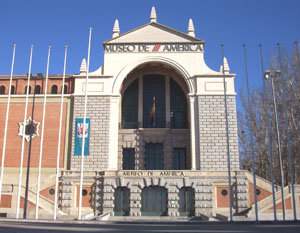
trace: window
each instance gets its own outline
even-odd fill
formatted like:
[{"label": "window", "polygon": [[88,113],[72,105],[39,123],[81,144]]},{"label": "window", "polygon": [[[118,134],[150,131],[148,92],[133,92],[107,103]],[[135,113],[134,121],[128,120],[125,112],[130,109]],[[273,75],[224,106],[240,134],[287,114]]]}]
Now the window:
[{"label": "window", "polygon": [[185,94],[180,86],[171,77],[170,82],[170,112],[171,124],[171,128],[186,128],[187,116],[187,107]]},{"label": "window", "polygon": [[138,128],[138,79],[136,79],[130,84],[124,92],[122,99],[122,128]]},{"label": "window", "polygon": [[0,94],[3,95],[5,94],[5,86],[1,86],[0,89]]},{"label": "window", "polygon": [[15,86],[11,86],[11,94],[15,94]]},{"label": "window", "polygon": [[135,168],[135,149],[133,148],[127,148],[125,149],[124,147],[123,152],[123,162],[122,169],[125,170],[134,170]]},{"label": "window", "polygon": [[68,86],[66,85],[64,85],[64,91],[63,89],[64,93],[64,94],[68,94]]},{"label": "window", "polygon": [[176,170],[182,170],[186,169],[186,149],[184,148],[174,148],[173,155],[173,169]]},{"label": "window", "polygon": [[[25,86],[24,94],[27,94],[27,86]],[[29,86],[29,89],[28,94],[31,94],[31,86]]]},{"label": "window", "polygon": [[160,75],[152,74],[144,75],[143,82],[143,124],[144,128],[166,128],[166,115],[165,92],[165,80],[164,76]]},{"label": "window", "polygon": [[145,156],[146,156],[145,160],[145,164],[146,170],[162,170],[163,168],[163,144],[153,143],[149,143],[151,144],[146,144],[145,149]]},{"label": "window", "polygon": [[41,94],[41,86],[39,85],[38,84],[35,88],[35,94]]},{"label": "window", "polygon": [[57,85],[53,85],[51,88],[51,94],[57,94]]}]

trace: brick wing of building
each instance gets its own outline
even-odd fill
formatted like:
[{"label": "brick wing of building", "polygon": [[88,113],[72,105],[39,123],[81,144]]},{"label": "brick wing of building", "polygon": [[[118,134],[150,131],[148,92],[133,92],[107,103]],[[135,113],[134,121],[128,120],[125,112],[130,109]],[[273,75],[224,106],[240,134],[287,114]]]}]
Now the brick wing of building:
[{"label": "brick wing of building", "polygon": [[[138,217],[143,216],[206,216],[229,215],[229,192],[223,75],[222,71],[213,71],[205,64],[204,57],[205,42],[195,37],[194,23],[190,20],[187,34],[158,23],[154,8],[149,23],[126,33],[120,34],[119,24],[117,20],[113,29],[113,38],[104,42],[104,62],[97,70],[89,73],[87,116],[88,121],[84,168],[82,211],[85,214]],[[66,82],[62,85],[62,75],[49,75],[42,168],[40,200],[39,204],[40,216],[53,216],[56,163],[60,107],[60,94],[64,89],[62,130],[59,167],[60,167],[58,207],[58,216],[77,216],[79,202],[79,183],[81,159],[80,138],[84,132],[82,126],[86,71],[86,62],[84,58],[79,73],[66,75]],[[23,122],[26,95],[27,75],[13,75],[4,167],[3,187],[0,213],[4,216],[15,217],[16,209],[22,136],[19,132]],[[236,109],[236,93],[234,87],[235,75],[230,73],[229,66],[224,58],[224,68],[228,109],[230,153],[232,174],[233,214],[244,213],[253,214],[253,178],[250,173],[240,169],[238,143]],[[27,116],[31,116],[33,93],[35,91],[35,109],[34,120],[37,126],[32,142],[28,202],[29,200],[29,216],[33,216],[36,203],[37,177],[41,137],[40,136],[45,88],[45,79],[37,79],[35,90],[33,79],[30,83],[30,92]],[[271,183],[257,177],[258,210],[260,214],[272,212]],[[0,125],[4,126],[9,86],[9,75],[0,75]],[[22,184],[20,209],[24,208],[24,197],[26,176],[24,172]],[[291,212],[291,197],[288,188],[286,194],[286,209]],[[27,169],[28,136],[25,144],[24,171]],[[0,146],[2,152],[4,128],[0,127]],[[279,212],[281,207],[279,190],[276,195]]]}]

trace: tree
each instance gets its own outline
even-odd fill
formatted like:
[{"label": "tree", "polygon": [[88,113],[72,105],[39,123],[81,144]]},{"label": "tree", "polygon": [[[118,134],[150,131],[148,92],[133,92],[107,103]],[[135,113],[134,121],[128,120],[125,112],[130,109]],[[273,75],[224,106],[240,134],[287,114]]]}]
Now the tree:
[{"label": "tree", "polygon": [[[267,99],[265,99],[264,91],[263,87],[259,88],[253,88],[250,92],[250,98],[252,109],[252,117],[249,116],[249,110],[245,93],[241,92],[240,97],[243,109],[238,112],[238,131],[240,146],[240,155],[242,163],[242,167],[247,170],[251,171],[252,169],[250,150],[250,120],[252,121],[254,144],[255,165],[256,167],[257,175],[271,181],[271,174],[269,154],[269,143],[271,143],[272,147],[273,163],[275,180],[276,184],[280,184],[280,172],[278,152],[278,148],[273,99],[271,83],[271,78],[266,81],[266,87]],[[292,156],[292,163],[294,170],[295,183],[300,183],[300,100],[300,61],[298,47],[296,42],[292,52],[289,54],[285,48],[281,49],[280,58],[277,53],[271,56],[268,68],[273,76],[275,90],[276,104],[278,116],[279,129],[284,177],[284,185],[290,184],[290,178],[289,159],[287,134],[285,125],[286,121],[284,110],[283,91],[284,87],[286,91],[286,104],[288,116],[288,128],[290,137]],[[271,141],[268,140],[267,118],[270,122],[270,131]],[[281,69],[281,75],[275,75],[275,70]],[[265,106],[267,101],[269,111],[267,114]]]}]

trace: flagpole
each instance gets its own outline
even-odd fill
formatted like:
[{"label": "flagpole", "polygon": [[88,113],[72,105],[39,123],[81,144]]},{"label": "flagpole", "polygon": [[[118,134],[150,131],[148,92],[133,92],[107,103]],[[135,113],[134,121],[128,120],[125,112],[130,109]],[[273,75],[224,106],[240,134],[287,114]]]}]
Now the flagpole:
[{"label": "flagpole", "polygon": [[60,160],[60,155],[61,139],[62,123],[63,107],[64,89],[65,79],[66,69],[67,51],[68,46],[65,46],[64,64],[63,71],[62,89],[61,94],[60,112],[59,127],[58,143],[57,152],[57,159],[56,170],[55,189],[55,195],[53,215],[53,219],[56,220],[57,211],[58,187],[59,166]]},{"label": "flagpole", "polygon": [[82,219],[81,208],[82,210],[82,196],[83,180],[84,162],[84,157],[85,139],[85,133],[86,119],[87,103],[88,85],[89,69],[90,55],[91,37],[92,29],[90,26],[89,33],[89,39],[88,50],[87,65],[86,69],[87,69],[86,75],[85,92],[84,110],[83,127],[82,145],[81,158],[81,167],[80,180],[79,199],[78,217],[78,221]]},{"label": "flagpole", "polygon": [[9,86],[8,96],[6,114],[5,124],[4,133],[3,145],[2,156],[1,166],[0,183],[0,202],[1,204],[2,192],[2,186],[4,167],[5,158],[6,142],[7,134],[8,122],[10,103],[11,91],[12,79],[14,66],[15,54],[16,46],[14,43],[13,48],[13,53],[11,66],[11,70]]},{"label": "flagpole", "polygon": [[247,95],[247,99],[249,111],[250,129],[250,139],[251,155],[252,165],[253,179],[254,189],[255,207],[255,216],[257,222],[258,220],[258,213],[257,202],[257,198],[256,175],[255,163],[254,152],[253,137],[252,118],[252,108],[249,93],[249,87],[248,74],[247,65],[246,50],[246,46],[247,45],[243,44],[244,52],[245,71],[246,77]]},{"label": "flagpole", "polygon": [[232,210],[232,196],[231,177],[231,166],[230,155],[229,142],[229,138],[228,119],[228,115],[227,104],[226,85],[224,63],[223,44],[221,44],[222,60],[222,70],[223,76],[224,94],[224,101],[225,111],[226,129],[227,148],[228,172],[229,191],[230,210],[230,221],[233,221]]},{"label": "flagpole", "polygon": [[262,46],[261,44],[259,45],[260,51],[261,68],[263,83],[263,89],[265,101],[266,120],[267,124],[268,143],[269,145],[269,154],[271,173],[272,191],[273,205],[274,221],[277,221],[276,200],[275,196],[274,179],[273,157],[272,154],[272,147],[271,134],[270,136],[271,129],[269,117],[268,102],[268,94],[266,86],[266,84],[264,76],[263,55],[262,57]]},{"label": "flagpole", "polygon": [[41,135],[40,150],[39,159],[38,176],[37,187],[36,202],[35,219],[38,219],[39,203],[40,184],[41,172],[42,157],[43,149],[44,130],[45,120],[46,105],[47,93],[48,78],[49,68],[50,52],[51,46],[48,46],[48,56],[47,60],[46,79],[44,95],[43,110],[42,122]]},{"label": "flagpole", "polygon": [[[295,199],[294,180],[293,161],[292,156],[291,143],[289,131],[289,127],[288,120],[289,122],[287,109],[286,92],[286,87],[285,82],[282,73],[282,71],[280,75],[283,93],[283,100],[284,112],[286,121],[285,122],[286,130],[287,142],[289,158],[290,175],[292,190],[292,195],[293,209],[294,219],[296,222],[297,218],[296,207]],[[278,54],[280,70],[282,65],[281,58],[280,44],[278,43],[277,42],[278,50]]]},{"label": "flagpole", "polygon": [[18,220],[19,216],[20,206],[21,190],[22,176],[23,168],[24,152],[25,134],[26,122],[28,106],[28,99],[30,83],[31,70],[32,60],[33,45],[31,45],[30,48],[30,57],[29,68],[28,77],[26,94],[25,107],[23,124],[22,135],[22,143],[20,163],[19,176],[18,190],[17,201],[17,206],[16,217]]}]

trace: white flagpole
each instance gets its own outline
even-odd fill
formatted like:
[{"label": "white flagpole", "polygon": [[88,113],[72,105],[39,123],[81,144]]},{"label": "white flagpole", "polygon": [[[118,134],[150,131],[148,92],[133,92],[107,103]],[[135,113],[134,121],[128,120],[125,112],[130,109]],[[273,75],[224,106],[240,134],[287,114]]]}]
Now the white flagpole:
[{"label": "white flagpole", "polygon": [[5,124],[4,134],[3,145],[2,157],[1,166],[0,183],[0,202],[1,204],[2,192],[2,186],[4,167],[5,157],[6,143],[7,131],[8,123],[9,111],[10,103],[11,91],[12,79],[14,66],[15,52],[16,46],[14,43],[13,48],[13,54],[11,66],[11,71],[10,78],[8,95],[7,106]]},{"label": "white flagpole", "polygon": [[65,46],[64,64],[63,71],[62,89],[61,96],[60,112],[59,129],[58,143],[57,152],[57,158],[56,171],[55,190],[55,197],[53,215],[53,219],[56,220],[57,209],[57,205],[58,185],[59,167],[60,157],[61,137],[62,122],[63,108],[64,89],[65,81],[66,68],[67,50],[68,46]]},{"label": "white flagpole", "polygon": [[37,187],[36,202],[35,219],[38,219],[39,203],[40,184],[41,172],[42,156],[43,148],[44,130],[45,119],[46,105],[47,94],[48,78],[49,68],[50,52],[51,46],[48,46],[48,54],[47,63],[45,87],[44,97],[43,108],[42,124],[41,135],[40,149],[39,160],[38,176]]},{"label": "white flagpole", "polygon": [[23,168],[24,151],[25,133],[26,123],[28,104],[28,98],[30,82],[31,70],[32,59],[33,45],[31,45],[30,48],[30,57],[29,68],[27,85],[26,96],[25,107],[23,125],[22,140],[21,157],[19,175],[18,193],[17,200],[17,205],[16,218],[19,218],[20,205],[21,191],[22,176]]},{"label": "white flagpole", "polygon": [[83,128],[82,144],[81,159],[81,169],[80,180],[79,199],[78,217],[78,221],[82,219],[81,211],[82,207],[82,195],[83,179],[84,161],[84,155],[85,139],[85,135],[86,117],[87,103],[88,85],[89,66],[90,58],[90,53],[91,37],[92,29],[90,26],[89,33],[89,39],[88,50],[87,65],[86,70],[87,70],[86,74],[85,93],[84,109]]}]

